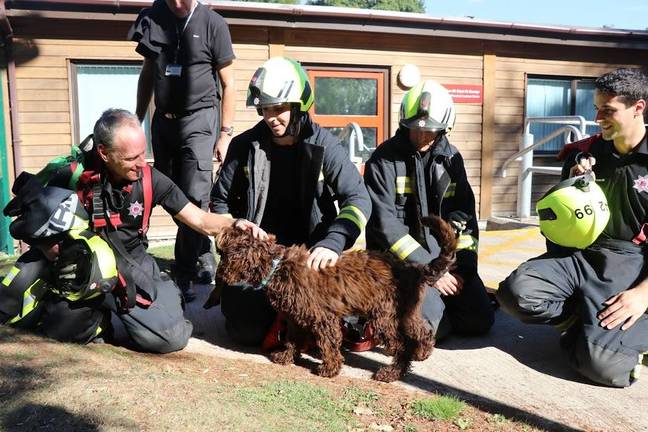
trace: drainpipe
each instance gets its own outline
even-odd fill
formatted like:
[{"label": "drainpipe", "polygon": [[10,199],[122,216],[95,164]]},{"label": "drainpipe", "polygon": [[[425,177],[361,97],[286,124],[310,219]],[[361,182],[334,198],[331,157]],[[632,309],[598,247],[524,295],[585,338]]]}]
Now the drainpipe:
[{"label": "drainpipe", "polygon": [[[19,131],[18,113],[16,91],[16,74],[13,50],[13,31],[6,12],[5,0],[0,0],[0,30],[4,47],[7,69],[8,91],[8,96],[12,145],[14,172],[14,176],[22,171],[22,154],[20,145],[21,141]],[[13,254],[13,248],[7,227],[0,227],[5,229],[5,237],[10,244],[6,245],[9,254]],[[6,145],[4,127],[0,139],[0,145]],[[19,246],[21,251],[26,249],[24,242],[19,242]],[[8,181],[7,174],[5,171],[4,176],[7,182],[4,186],[8,188]],[[4,115],[1,111],[0,115]]]},{"label": "drainpipe", "polygon": [[12,141],[12,147],[14,167],[14,174],[17,175],[22,171],[22,161],[21,142],[19,130],[18,108],[16,94],[16,76],[15,63],[13,51],[13,31],[8,19],[5,6],[5,0],[0,0],[0,29],[3,34],[6,61],[7,65],[8,92]]}]

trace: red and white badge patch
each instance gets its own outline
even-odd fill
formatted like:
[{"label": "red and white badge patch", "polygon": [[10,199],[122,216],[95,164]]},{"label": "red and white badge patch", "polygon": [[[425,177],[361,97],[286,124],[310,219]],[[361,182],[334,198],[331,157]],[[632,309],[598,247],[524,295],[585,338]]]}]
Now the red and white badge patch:
[{"label": "red and white badge patch", "polygon": [[644,175],[646,176],[639,176],[636,180],[635,178],[633,188],[640,192],[648,192],[648,175]]},{"label": "red and white badge patch", "polygon": [[129,205],[129,216],[133,216],[131,217],[136,218],[141,215],[142,215],[143,211],[143,205],[137,201],[133,202]]}]

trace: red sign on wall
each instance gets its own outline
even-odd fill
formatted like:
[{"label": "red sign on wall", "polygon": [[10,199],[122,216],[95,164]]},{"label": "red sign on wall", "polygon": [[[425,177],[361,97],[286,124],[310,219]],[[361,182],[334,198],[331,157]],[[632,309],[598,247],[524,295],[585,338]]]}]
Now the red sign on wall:
[{"label": "red sign on wall", "polygon": [[444,84],[443,86],[446,88],[452,97],[455,103],[476,103],[481,104],[483,100],[483,89],[481,85],[456,84]]}]

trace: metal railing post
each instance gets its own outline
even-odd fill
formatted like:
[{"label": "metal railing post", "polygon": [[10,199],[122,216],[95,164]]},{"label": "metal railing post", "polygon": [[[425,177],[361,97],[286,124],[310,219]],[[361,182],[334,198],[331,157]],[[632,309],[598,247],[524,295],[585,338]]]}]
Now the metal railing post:
[{"label": "metal railing post", "polygon": [[[526,218],[530,217],[530,209],[532,185],[532,175],[533,151],[530,151],[521,156],[519,179],[518,180],[518,191],[517,210],[519,218]],[[530,133],[526,132],[523,136],[521,151],[533,145],[534,141],[534,136]]]}]

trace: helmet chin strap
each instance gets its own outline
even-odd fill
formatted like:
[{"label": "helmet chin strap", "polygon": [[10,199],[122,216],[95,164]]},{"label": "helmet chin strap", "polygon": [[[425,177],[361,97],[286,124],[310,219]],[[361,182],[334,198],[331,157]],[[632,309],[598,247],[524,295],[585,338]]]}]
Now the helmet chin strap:
[{"label": "helmet chin strap", "polygon": [[281,137],[292,136],[296,137],[299,135],[301,119],[300,110],[300,105],[295,103],[291,104],[290,119],[289,124],[285,132]]}]

